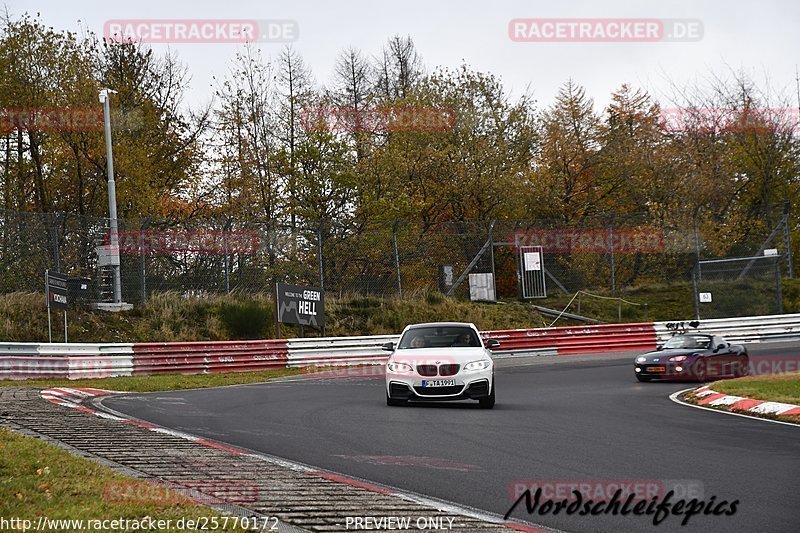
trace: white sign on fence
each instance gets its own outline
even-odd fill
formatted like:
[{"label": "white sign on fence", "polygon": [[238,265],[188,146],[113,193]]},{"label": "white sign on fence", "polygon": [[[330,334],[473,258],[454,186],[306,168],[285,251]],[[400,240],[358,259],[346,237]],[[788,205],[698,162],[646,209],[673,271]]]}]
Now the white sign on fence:
[{"label": "white sign on fence", "polygon": [[493,274],[489,273],[479,273],[475,274],[469,274],[470,299],[473,301],[496,301],[494,281]]},{"label": "white sign on fence", "polygon": [[702,292],[704,293],[699,293],[699,301],[702,303],[711,303],[712,301],[712,293],[708,292]]},{"label": "white sign on fence", "polygon": [[524,266],[526,271],[541,270],[541,260],[539,252],[524,252]]}]

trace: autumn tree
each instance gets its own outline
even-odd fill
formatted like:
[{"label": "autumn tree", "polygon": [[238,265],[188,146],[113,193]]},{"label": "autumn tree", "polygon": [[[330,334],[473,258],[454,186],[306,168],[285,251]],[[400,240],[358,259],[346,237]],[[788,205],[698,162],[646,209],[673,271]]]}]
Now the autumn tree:
[{"label": "autumn tree", "polygon": [[609,191],[604,188],[599,170],[601,141],[600,120],[595,111],[593,99],[587,96],[584,88],[569,80],[559,91],[554,104],[543,112],[541,124],[543,138],[541,156],[537,164],[535,180],[544,186],[542,190],[550,192],[539,200],[540,204],[552,207],[547,214],[560,219],[567,224],[583,219],[597,212],[597,200],[607,195]]}]

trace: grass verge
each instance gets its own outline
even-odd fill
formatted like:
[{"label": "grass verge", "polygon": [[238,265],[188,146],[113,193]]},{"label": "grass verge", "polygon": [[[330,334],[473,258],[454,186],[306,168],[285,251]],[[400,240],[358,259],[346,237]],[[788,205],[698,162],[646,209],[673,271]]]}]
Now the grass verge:
[{"label": "grass verge", "polygon": [[767,401],[772,401],[800,405],[800,372],[775,375],[766,375],[752,376],[730,380],[717,381],[708,386],[717,392]]},{"label": "grass verge", "polygon": [[281,377],[303,373],[304,369],[296,368],[280,368],[253,372],[238,372],[190,375],[172,374],[145,376],[80,379],[76,380],[60,379],[0,380],[0,387],[30,387],[39,388],[62,387],[85,387],[130,392],[149,392],[217,387],[221,386],[262,382]]},{"label": "grass verge", "polygon": [[[63,520],[141,519],[151,517],[156,520],[173,520],[170,531],[188,531],[193,529],[176,527],[178,519],[197,519],[201,517],[221,517],[220,513],[208,507],[195,503],[179,493],[119,474],[109,468],[75,456],[53,445],[0,428],[0,515],[6,519],[15,518],[32,520],[35,528],[40,517]],[[51,524],[44,530],[82,530],[76,525],[60,527]],[[234,529],[231,522],[227,527],[219,527],[220,531],[244,531],[244,529]]]}]

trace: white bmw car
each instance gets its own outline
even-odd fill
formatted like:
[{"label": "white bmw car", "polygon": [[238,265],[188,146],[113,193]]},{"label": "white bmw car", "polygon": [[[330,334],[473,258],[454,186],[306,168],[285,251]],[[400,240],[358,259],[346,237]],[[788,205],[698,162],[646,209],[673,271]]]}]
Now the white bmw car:
[{"label": "white bmw car", "polygon": [[387,406],[405,405],[408,401],[442,401],[471,399],[478,400],[481,408],[492,409],[495,403],[494,364],[489,350],[500,346],[497,340],[488,340],[485,345],[475,325],[470,323],[442,322],[410,325],[405,328],[397,346],[392,343],[383,344],[383,349],[392,352],[386,366],[386,384]]}]

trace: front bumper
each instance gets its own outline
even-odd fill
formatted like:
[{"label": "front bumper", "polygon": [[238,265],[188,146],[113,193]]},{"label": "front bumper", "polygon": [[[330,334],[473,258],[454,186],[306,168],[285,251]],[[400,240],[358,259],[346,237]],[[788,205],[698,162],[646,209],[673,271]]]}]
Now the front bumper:
[{"label": "front bumper", "polygon": [[[493,371],[491,367],[489,369],[473,372],[460,372],[456,375],[443,378],[424,377],[414,374],[408,375],[388,373],[386,379],[387,394],[393,399],[402,399],[420,401],[441,401],[485,398],[489,396],[494,385],[493,380]],[[422,388],[422,381],[431,379],[455,379],[457,385],[453,386]]]},{"label": "front bumper", "polygon": [[692,366],[692,362],[685,361],[678,363],[674,362],[656,363],[635,363],[634,371],[635,375],[652,379],[675,380],[693,380],[695,377]]}]

